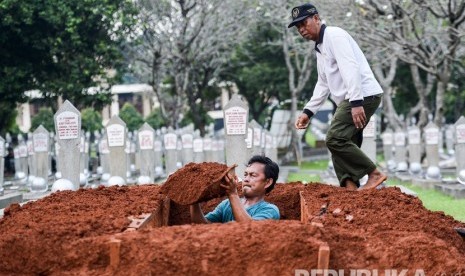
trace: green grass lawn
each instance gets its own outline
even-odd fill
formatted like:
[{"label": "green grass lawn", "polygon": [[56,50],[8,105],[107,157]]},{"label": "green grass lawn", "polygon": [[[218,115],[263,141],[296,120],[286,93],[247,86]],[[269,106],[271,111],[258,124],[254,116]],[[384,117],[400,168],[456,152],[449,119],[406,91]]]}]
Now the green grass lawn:
[{"label": "green grass lawn", "polygon": [[[446,214],[451,216],[460,221],[465,222],[465,199],[456,199],[433,189],[425,189],[409,184],[401,183],[397,180],[393,180],[389,179],[387,182],[388,186],[401,185],[417,193],[418,198],[422,201],[426,209],[433,211],[442,211]],[[305,183],[312,182],[320,182],[321,180],[318,174],[300,173],[296,172],[294,173],[289,173],[288,178],[288,182],[301,181]],[[326,170],[328,161],[326,159],[321,161],[307,162],[303,162],[299,169],[306,170]]]},{"label": "green grass lawn", "polygon": [[316,174],[300,173],[289,173],[287,181],[290,182],[295,182],[300,181],[304,183],[315,182],[319,182],[321,181],[320,176]]},{"label": "green grass lawn", "polygon": [[[317,160],[319,161],[306,162],[302,162],[300,169],[305,170],[326,170],[328,165],[328,160]],[[297,166],[297,163],[293,163],[289,164],[292,165]]]}]

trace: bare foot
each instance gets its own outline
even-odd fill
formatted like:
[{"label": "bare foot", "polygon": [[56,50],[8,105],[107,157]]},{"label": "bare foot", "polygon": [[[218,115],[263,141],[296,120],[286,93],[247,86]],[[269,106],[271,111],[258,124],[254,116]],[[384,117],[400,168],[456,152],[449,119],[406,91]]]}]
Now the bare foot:
[{"label": "bare foot", "polygon": [[374,189],[381,184],[387,179],[387,176],[379,171],[379,170],[376,169],[367,176],[369,177],[367,183],[363,186],[359,188],[359,190],[368,189]]},{"label": "bare foot", "polygon": [[350,179],[346,179],[345,182],[345,187],[349,190],[357,190],[357,188],[358,188],[356,183]]}]

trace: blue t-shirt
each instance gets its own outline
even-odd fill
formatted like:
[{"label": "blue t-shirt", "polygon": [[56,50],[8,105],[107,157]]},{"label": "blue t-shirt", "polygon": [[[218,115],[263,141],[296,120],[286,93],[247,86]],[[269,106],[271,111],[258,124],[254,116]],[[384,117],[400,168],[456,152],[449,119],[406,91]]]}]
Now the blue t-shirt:
[{"label": "blue t-shirt", "polygon": [[[273,204],[266,202],[263,200],[255,204],[246,208],[247,213],[251,216],[253,220],[257,220],[272,219],[279,220],[280,216],[279,209]],[[234,221],[234,217],[229,199],[225,199],[211,212],[208,213],[205,217],[211,222],[219,222],[223,223],[227,222]],[[243,200],[241,197],[241,201]]]}]

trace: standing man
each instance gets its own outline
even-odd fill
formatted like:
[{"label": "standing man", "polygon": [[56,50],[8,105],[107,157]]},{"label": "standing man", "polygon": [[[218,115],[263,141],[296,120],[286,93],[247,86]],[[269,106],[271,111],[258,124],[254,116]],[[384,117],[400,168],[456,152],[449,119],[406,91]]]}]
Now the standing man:
[{"label": "standing man", "polygon": [[368,181],[361,189],[374,189],[388,178],[377,169],[375,164],[366,156],[360,148],[362,141],[362,132],[371,117],[381,103],[383,92],[372,71],[363,53],[353,38],[344,30],[338,27],[333,27],[322,24],[317,9],[311,4],[305,4],[291,9],[292,21],[288,27],[296,26],[297,30],[304,39],[315,41],[315,48],[317,59],[318,80],[315,86],[313,95],[304,108],[302,113],[296,120],[295,125],[296,129],[304,129],[309,126],[311,117],[316,113],[329,96],[336,103],[337,107],[326,137],[326,144],[332,155],[333,165],[341,186],[353,190],[360,188],[359,179],[368,173]]},{"label": "standing man", "polygon": [[194,204],[190,206],[191,221],[194,223],[204,223],[219,222],[223,223],[231,221],[243,222],[255,220],[272,219],[278,220],[280,217],[279,209],[274,205],[263,200],[265,195],[273,190],[279,174],[279,168],[277,164],[267,157],[257,155],[252,157],[248,162],[247,166],[244,173],[244,178],[242,182],[242,189],[243,197],[238,197],[237,186],[237,176],[233,177],[225,176],[226,184],[220,184],[226,191],[227,199],[223,200],[213,211],[204,216],[199,203]]}]

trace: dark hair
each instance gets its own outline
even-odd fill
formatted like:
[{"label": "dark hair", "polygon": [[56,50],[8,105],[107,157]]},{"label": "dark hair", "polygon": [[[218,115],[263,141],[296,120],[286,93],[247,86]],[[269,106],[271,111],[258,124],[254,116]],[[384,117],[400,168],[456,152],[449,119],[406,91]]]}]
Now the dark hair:
[{"label": "dark hair", "polygon": [[279,175],[279,166],[269,158],[268,157],[259,155],[255,155],[248,161],[247,166],[251,165],[253,163],[260,163],[265,165],[264,172],[266,179],[272,178],[273,179],[273,183],[267,188],[265,192],[268,193],[272,191],[273,190]]}]

